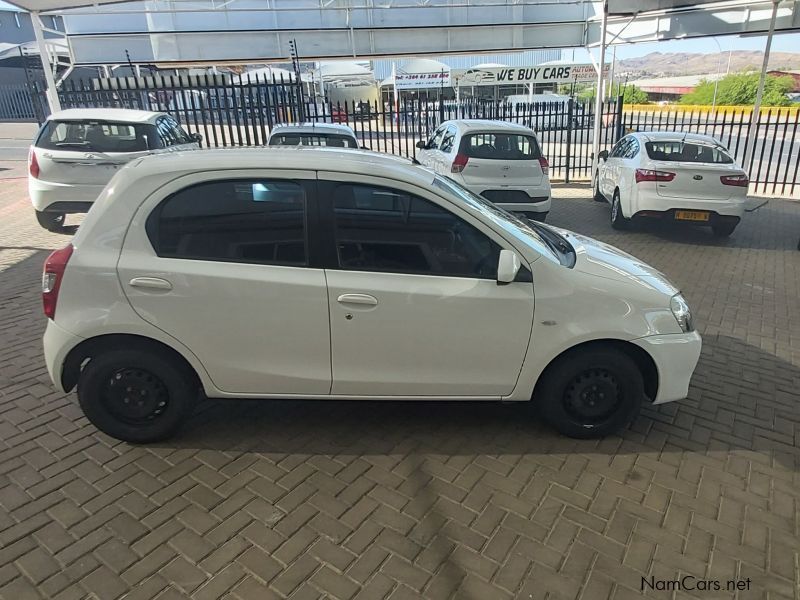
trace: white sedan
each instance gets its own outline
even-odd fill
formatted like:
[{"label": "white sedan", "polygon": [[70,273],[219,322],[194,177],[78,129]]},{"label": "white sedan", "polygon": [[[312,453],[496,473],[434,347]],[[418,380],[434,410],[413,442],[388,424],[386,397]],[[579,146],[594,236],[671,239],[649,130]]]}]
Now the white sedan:
[{"label": "white sedan", "polygon": [[729,236],[735,229],[744,213],[749,180],[745,172],[718,141],[707,135],[670,132],[630,133],[617,142],[610,153],[604,151],[599,154],[599,164],[594,180],[594,200],[611,202],[611,225],[617,229],[624,229],[633,217],[651,217],[709,225],[716,236]]}]

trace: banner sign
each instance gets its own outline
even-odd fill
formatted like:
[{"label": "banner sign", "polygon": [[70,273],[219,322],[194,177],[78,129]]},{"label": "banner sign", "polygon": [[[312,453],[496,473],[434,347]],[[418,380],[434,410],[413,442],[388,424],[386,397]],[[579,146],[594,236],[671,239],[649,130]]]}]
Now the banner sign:
[{"label": "banner sign", "polygon": [[395,75],[395,85],[398,90],[421,89],[427,89],[445,87],[451,87],[451,80],[449,71],[442,71],[434,73],[425,73],[409,74],[398,70]]},{"label": "banner sign", "polygon": [[[592,64],[560,64],[558,65],[543,65],[532,67],[491,67],[451,70],[451,77],[455,85],[467,86],[512,85],[522,84],[589,82],[597,80],[597,72]],[[607,64],[604,70],[605,77],[609,68]]]}]

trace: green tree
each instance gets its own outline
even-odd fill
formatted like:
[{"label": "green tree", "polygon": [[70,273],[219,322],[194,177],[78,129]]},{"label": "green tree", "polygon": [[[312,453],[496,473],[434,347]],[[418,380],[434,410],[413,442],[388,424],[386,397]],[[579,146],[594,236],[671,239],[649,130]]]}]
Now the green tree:
[{"label": "green tree", "polygon": [[[755,101],[758,87],[759,73],[738,73],[727,75],[718,81],[716,103],[719,106],[744,105],[752,105]],[[778,77],[767,75],[762,100],[762,106],[788,106],[792,104],[786,94],[792,89],[793,81],[791,77]],[[702,80],[693,91],[682,96],[679,101],[681,104],[700,105],[712,105],[714,97],[714,81]]]},{"label": "green tree", "polygon": [[[614,86],[612,98],[619,94],[623,94],[623,100],[625,104],[643,104],[648,102],[648,94],[633,84],[619,85]],[[591,85],[577,91],[577,97],[583,101],[589,101],[595,98],[595,86]]]}]

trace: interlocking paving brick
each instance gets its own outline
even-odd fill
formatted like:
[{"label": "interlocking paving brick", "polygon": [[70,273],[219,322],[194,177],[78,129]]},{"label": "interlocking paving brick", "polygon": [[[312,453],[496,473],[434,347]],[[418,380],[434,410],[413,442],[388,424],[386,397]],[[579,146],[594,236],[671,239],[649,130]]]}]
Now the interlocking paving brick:
[{"label": "interlocking paving brick", "polygon": [[800,255],[795,248],[800,231],[800,203],[775,199],[747,217],[729,240],[718,240],[702,229],[647,225],[621,233],[609,228],[608,205],[593,202],[586,186],[556,186],[550,222],[615,244],[663,271],[687,295],[705,342],[687,401],[647,408],[629,431],[597,442],[558,438],[523,407],[482,404],[206,401],[177,439],[144,448],[120,443],[95,431],[82,415],[73,396],[54,393],[44,368],[40,339],[44,327],[37,284],[44,256],[70,238],[40,230],[25,199],[25,179],[6,179],[0,187],[0,499],[0,598],[133,599],[406,598],[640,598],[642,577],[674,579],[686,574],[723,580],[751,576],[753,597],[794,598],[800,582],[800,476],[800,304]]}]

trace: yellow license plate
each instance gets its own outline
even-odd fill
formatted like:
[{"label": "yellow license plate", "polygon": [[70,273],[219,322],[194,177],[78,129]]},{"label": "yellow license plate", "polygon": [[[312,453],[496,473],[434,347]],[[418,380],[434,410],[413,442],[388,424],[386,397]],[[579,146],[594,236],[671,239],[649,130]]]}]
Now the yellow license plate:
[{"label": "yellow license plate", "polygon": [[702,211],[693,211],[679,210],[675,212],[675,220],[700,221],[704,222],[709,220],[709,213]]}]

